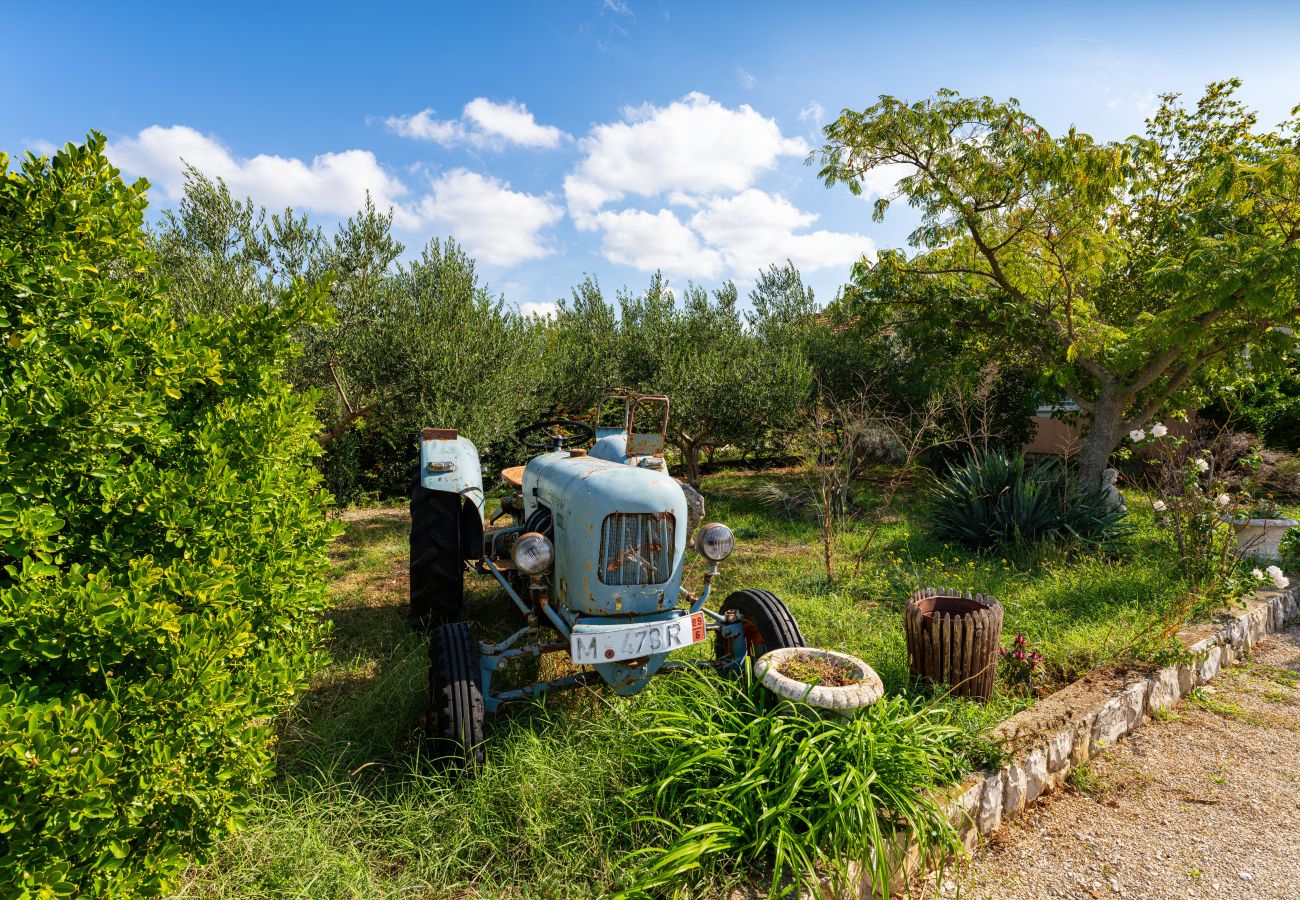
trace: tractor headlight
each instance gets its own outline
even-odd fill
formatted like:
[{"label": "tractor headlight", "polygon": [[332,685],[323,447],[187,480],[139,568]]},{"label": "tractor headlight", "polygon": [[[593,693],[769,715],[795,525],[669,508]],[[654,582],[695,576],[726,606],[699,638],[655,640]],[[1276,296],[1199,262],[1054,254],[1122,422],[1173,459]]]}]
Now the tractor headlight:
[{"label": "tractor headlight", "polygon": [[527,575],[536,576],[548,571],[552,566],[554,558],[553,544],[544,536],[534,531],[520,537],[513,546],[512,558],[516,568]]},{"label": "tractor headlight", "polygon": [[733,551],[735,544],[734,534],[728,527],[716,522],[707,524],[700,528],[696,540],[696,548],[701,555],[713,562],[719,562],[727,558]]}]

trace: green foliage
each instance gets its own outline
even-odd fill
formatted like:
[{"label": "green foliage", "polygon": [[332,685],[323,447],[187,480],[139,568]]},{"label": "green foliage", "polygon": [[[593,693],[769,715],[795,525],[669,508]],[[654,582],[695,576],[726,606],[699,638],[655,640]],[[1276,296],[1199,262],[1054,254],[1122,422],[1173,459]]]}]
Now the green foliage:
[{"label": "green foliage", "polygon": [[226,320],[194,315],[178,326],[158,283],[142,230],[146,183],[125,186],[104,156],[104,137],[94,134],[83,147],[69,145],[48,161],[28,155],[15,173],[0,153],[0,466],[0,734],[0,894],[10,897],[157,895],[191,855],[199,855],[236,823],[252,788],[270,772],[273,753],[272,717],[287,706],[318,662],[327,542],[333,534],[312,462],[318,451],[311,397],[291,390],[281,378],[295,351],[289,335],[304,324],[325,321],[318,292],[286,291],[274,306],[232,307]]},{"label": "green foliage", "polygon": [[1051,539],[1072,539],[1091,547],[1108,545],[1118,536],[1123,511],[1110,505],[1105,489],[1080,487],[1056,458],[1030,466],[1022,453],[1008,456],[995,452],[979,451],[963,463],[952,464],[947,475],[930,491],[931,525],[939,538],[956,540],[973,547],[987,547],[1003,544],[1025,545]]},{"label": "green foliage", "polygon": [[770,871],[771,896],[785,896],[801,888],[818,892],[817,872],[829,873],[837,893],[850,888],[849,860],[866,861],[875,891],[882,896],[889,892],[891,866],[898,865],[897,834],[904,830],[924,859],[938,864],[961,848],[936,789],[956,781],[969,766],[964,735],[943,712],[900,697],[887,697],[850,719],[810,716],[776,705],[756,679],[726,680],[695,673],[683,677],[682,689],[638,707],[634,745],[637,764],[648,780],[635,797],[648,807],[647,826],[664,832],[665,845],[634,852],[636,886],[619,897],[654,897],[693,876],[722,868]]},{"label": "green foliage", "polygon": [[1300,451],[1300,376],[1293,359],[1288,358],[1284,367],[1272,369],[1264,368],[1253,359],[1251,369],[1242,373],[1246,383],[1233,385],[1200,411],[1200,417],[1224,426],[1253,433],[1259,437],[1266,448],[1292,452]]},{"label": "green foliage", "polygon": [[605,301],[598,282],[594,277],[589,276],[573,288],[571,300],[560,300],[555,320],[548,333],[544,365],[545,377],[541,392],[548,409],[558,414],[581,416],[593,410],[603,395],[612,389],[628,386],[622,374],[619,337],[619,323],[614,307]]},{"label": "green foliage", "polygon": [[1075,129],[1054,138],[1014,102],[962,97],[948,89],[913,104],[889,96],[863,111],[847,111],[827,128],[820,175],[828,185],[843,182],[855,195],[863,190],[863,174],[882,164],[904,167],[895,192],[876,201],[876,219],[900,196],[921,214],[910,240],[917,253],[891,250],[856,268],[850,296],[863,305],[886,305],[890,321],[915,323],[936,336],[958,328],[1014,356],[1032,358],[1083,411],[1090,424],[1079,459],[1085,481],[1098,483],[1108,457],[1127,429],[1142,426],[1166,408],[1185,409],[1213,385],[1232,378],[1237,354],[1249,346],[1253,360],[1274,357],[1295,346],[1294,334],[1271,326],[1295,326],[1300,302],[1300,156],[1294,119],[1273,133],[1256,130],[1256,116],[1235,99],[1238,81],[1212,84],[1193,110],[1166,94],[1142,136],[1104,144]]},{"label": "green foliage", "polygon": [[642,390],[665,393],[671,398],[670,437],[685,457],[688,480],[699,483],[699,455],[703,446],[756,446],[766,434],[790,428],[811,387],[811,373],[798,348],[765,342],[745,331],[738,308],[736,288],[730,281],[710,296],[703,288],[688,286],[679,302],[661,275],[656,275],[645,293],[621,295],[620,344],[623,377]]},{"label": "green foliage", "polygon": [[168,293],[178,315],[226,314],[241,304],[277,305],[280,294],[297,281],[328,288],[333,315],[327,320],[298,323],[292,334],[305,349],[289,371],[296,386],[316,393],[328,484],[343,503],[369,491],[392,497],[405,492],[415,436],[422,426],[455,427],[488,451],[536,412],[546,326],[515,311],[483,285],[472,259],[453,241],[432,240],[409,265],[396,263],[405,248],[391,236],[392,214],[379,212],[370,201],[329,238],[291,208],[275,214],[232,196],[224,183],[188,169],[185,195],[177,210],[166,213],[152,240],[169,283]]}]

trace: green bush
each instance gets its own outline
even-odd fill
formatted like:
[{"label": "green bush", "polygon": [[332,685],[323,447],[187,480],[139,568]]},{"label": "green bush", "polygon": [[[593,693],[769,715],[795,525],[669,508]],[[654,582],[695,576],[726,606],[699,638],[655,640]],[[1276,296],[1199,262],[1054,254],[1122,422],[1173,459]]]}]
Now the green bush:
[{"label": "green bush", "polygon": [[1002,544],[1031,544],[1050,539],[1073,539],[1092,547],[1108,544],[1120,534],[1123,511],[1110,505],[1104,488],[1083,489],[1055,458],[1030,466],[1022,453],[1008,456],[995,452],[981,452],[951,466],[947,475],[933,488],[929,496],[930,520],[936,536],[978,548]]},{"label": "green bush", "polygon": [[780,708],[756,678],[728,679],[683,673],[679,691],[657,693],[638,710],[629,749],[647,783],[628,800],[650,808],[642,826],[655,832],[649,847],[629,855],[634,886],[617,895],[624,900],[667,895],[689,878],[755,868],[771,872],[770,896],[788,896],[795,885],[820,895],[818,873],[829,876],[837,894],[852,892],[849,860],[870,860],[867,873],[878,895],[888,894],[891,864],[897,864],[896,836],[905,831],[925,861],[941,864],[961,846],[936,791],[975,766],[972,754],[986,754],[986,748],[950,720],[949,712],[897,696],[885,698],[850,719],[816,717]]},{"label": "green bush", "polygon": [[27,155],[16,172],[0,157],[0,499],[0,896],[156,896],[185,862],[235,825],[251,786],[269,773],[273,759],[272,717],[300,690],[318,658],[327,544],[333,532],[315,471],[313,397],[288,390],[280,376],[293,353],[290,326],[320,317],[321,297],[289,291],[276,306],[236,311],[227,319],[174,323],[142,237],[146,183],[126,186],[104,157],[104,137],[93,134],[85,146],[67,146],[50,160]]}]

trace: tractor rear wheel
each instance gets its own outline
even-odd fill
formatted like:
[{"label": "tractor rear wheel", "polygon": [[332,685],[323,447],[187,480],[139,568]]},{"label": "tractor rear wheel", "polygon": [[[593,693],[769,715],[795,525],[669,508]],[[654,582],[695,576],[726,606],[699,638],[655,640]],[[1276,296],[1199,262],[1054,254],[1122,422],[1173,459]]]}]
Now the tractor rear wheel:
[{"label": "tractor rear wheel", "polygon": [[461,498],[455,494],[425,488],[417,483],[412,488],[410,507],[409,607],[411,618],[417,622],[432,625],[457,621],[461,613],[464,585],[464,557],[461,546]]},{"label": "tractor rear wheel", "polygon": [[440,625],[432,631],[429,651],[430,659],[429,672],[430,706],[427,717],[427,726],[439,756],[470,767],[478,766],[485,760],[483,747],[485,710],[481,691],[479,649],[468,627],[463,622]]},{"label": "tractor rear wheel", "polygon": [[[722,603],[720,611],[724,613],[734,609],[740,613],[747,654],[752,662],[771,650],[792,647],[804,647],[805,643],[797,622],[783,601],[770,591],[755,589],[745,589],[730,594]],[[730,654],[731,648],[720,632],[715,640],[715,649],[718,659]]]}]

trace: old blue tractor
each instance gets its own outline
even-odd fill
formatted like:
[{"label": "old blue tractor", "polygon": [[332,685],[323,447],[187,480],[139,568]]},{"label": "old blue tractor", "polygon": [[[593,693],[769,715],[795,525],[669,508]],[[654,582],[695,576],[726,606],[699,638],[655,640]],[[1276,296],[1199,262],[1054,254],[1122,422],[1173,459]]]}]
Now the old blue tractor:
[{"label": "old blue tractor", "polygon": [[[421,436],[419,468],[411,499],[410,614],[431,628],[427,727],[442,756],[473,764],[483,761],[484,717],[506,705],[553,689],[604,682],[620,694],[636,694],[653,675],[688,665],[706,665],[733,672],[769,649],[804,645],[799,627],[783,602],[770,592],[752,589],[733,592],[716,609],[710,608],[712,576],[734,548],[733,532],[721,523],[697,524],[704,507],[697,492],[668,475],[664,454],[669,405],[667,397],[622,392],[603,399],[593,424],[569,419],[542,420],[519,431],[520,442],[538,456],[501,474],[511,490],[490,520],[486,515],[481,467],[475,445],[452,429],[425,429]],[[494,580],[523,617],[523,627],[501,641],[477,641],[460,618],[466,566]],[[494,677],[514,661],[566,652],[576,672],[509,690],[494,686]],[[695,595],[683,586],[684,561],[693,530],[694,548],[708,563],[701,590]],[[669,654],[704,642],[713,635],[713,658],[669,661]]]}]

